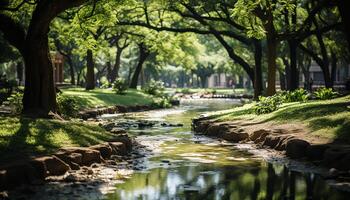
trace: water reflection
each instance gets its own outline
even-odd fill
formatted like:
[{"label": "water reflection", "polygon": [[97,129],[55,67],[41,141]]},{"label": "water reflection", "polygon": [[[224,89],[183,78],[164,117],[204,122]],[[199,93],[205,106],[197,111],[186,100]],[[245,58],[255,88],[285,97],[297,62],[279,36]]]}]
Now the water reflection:
[{"label": "water reflection", "polygon": [[[195,200],[248,199],[257,200],[264,199],[268,200],[279,199],[291,200],[298,199],[327,199],[331,200],[346,199],[347,194],[330,188],[320,177],[312,174],[290,171],[286,166],[268,163],[262,160],[257,160],[250,154],[238,150],[231,146],[224,146],[214,142],[218,140],[210,140],[206,138],[193,136],[190,132],[190,119],[201,111],[217,109],[217,103],[208,104],[203,107],[198,107],[189,111],[175,114],[165,117],[167,121],[186,124],[180,128],[151,130],[149,138],[155,139],[156,135],[160,135],[160,141],[165,136],[169,136],[179,138],[176,140],[170,140],[161,144],[162,151],[159,155],[149,158],[147,162],[149,168],[145,171],[140,171],[132,175],[132,177],[121,184],[117,185],[114,193],[106,196],[106,199],[125,200],[141,199],[148,200],[159,200],[178,199]],[[148,140],[144,135],[138,139]],[[192,106],[187,101],[186,106]],[[234,104],[225,104],[226,107]],[[207,162],[211,160],[214,162]]]},{"label": "water reflection", "polygon": [[219,168],[213,167],[209,165],[187,166],[183,166],[172,169],[160,168],[154,169],[146,173],[136,173],[133,178],[118,186],[116,192],[108,197],[108,199],[123,199],[127,200],[134,199],[202,199],[200,200],[209,199],[250,199],[254,200],[259,199],[328,199],[332,200],[345,199],[345,195],[326,186],[322,180],[310,174],[302,174],[297,172],[289,171],[286,167],[280,166],[274,166],[270,164],[263,165],[258,167],[244,168],[237,166],[227,166]]}]

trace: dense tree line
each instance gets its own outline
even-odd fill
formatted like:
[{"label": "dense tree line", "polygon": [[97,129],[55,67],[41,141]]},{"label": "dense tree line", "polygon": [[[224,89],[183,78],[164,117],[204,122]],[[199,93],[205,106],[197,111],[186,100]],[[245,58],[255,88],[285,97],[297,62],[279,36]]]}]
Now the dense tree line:
[{"label": "dense tree line", "polygon": [[89,90],[102,83],[110,85],[119,77],[124,77],[132,88],[136,88],[139,83],[143,84],[151,79],[158,80],[162,79],[170,86],[175,82],[179,85],[193,85],[205,87],[207,78],[214,73],[223,72],[234,75],[245,76],[250,79],[254,88],[254,96],[264,95],[273,95],[276,91],[276,74],[279,74],[281,89],[294,90],[299,87],[299,73],[303,74],[306,82],[310,82],[309,71],[310,64],[312,60],[321,67],[326,87],[333,87],[336,71],[340,62],[348,62],[349,57],[350,31],[346,24],[349,20],[349,15],[346,9],[350,3],[345,0],[330,1],[326,0],[265,0],[257,2],[253,0],[213,0],[205,1],[183,0],[178,1],[136,0],[129,1],[83,0],[17,0],[0,2],[0,48],[3,52],[0,56],[1,63],[16,60],[19,69],[23,61],[25,69],[24,113],[45,116],[50,112],[56,113],[56,93],[53,81],[53,69],[50,59],[50,50],[60,52],[65,58],[71,84],[81,85]]}]

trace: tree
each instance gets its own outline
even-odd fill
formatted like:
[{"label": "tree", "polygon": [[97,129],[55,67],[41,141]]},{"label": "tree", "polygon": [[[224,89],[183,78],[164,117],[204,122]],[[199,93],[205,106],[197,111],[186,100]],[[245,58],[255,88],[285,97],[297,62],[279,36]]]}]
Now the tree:
[{"label": "tree", "polygon": [[[0,9],[0,31],[3,32],[4,38],[19,51],[23,58],[25,65],[25,88],[23,100],[23,112],[26,114],[40,116],[47,116],[50,111],[55,113],[57,111],[56,96],[53,79],[53,71],[52,64],[50,60],[48,41],[48,34],[51,21],[65,10],[81,5],[88,2],[88,0],[42,0],[31,3],[25,0],[21,1],[14,1],[10,3],[1,4]],[[31,18],[27,27],[22,25],[19,20],[7,13],[11,13],[15,15],[23,11],[24,6],[29,6],[25,8],[27,12],[30,12]],[[30,6],[29,4],[34,4],[34,6]]]}]

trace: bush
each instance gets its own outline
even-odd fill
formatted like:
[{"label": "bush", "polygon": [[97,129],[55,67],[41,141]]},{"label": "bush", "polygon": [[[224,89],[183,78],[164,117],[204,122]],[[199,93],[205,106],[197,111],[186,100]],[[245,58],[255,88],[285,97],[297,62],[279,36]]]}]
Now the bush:
[{"label": "bush", "polygon": [[79,112],[79,110],[78,101],[73,97],[69,96],[65,96],[61,94],[60,94],[57,96],[58,112],[65,117],[77,117]]},{"label": "bush", "polygon": [[293,91],[289,91],[283,92],[279,94],[282,98],[284,103],[295,102],[304,102],[308,100],[309,99],[309,95],[307,91],[301,88]]},{"label": "bush", "polygon": [[125,94],[125,93],[128,88],[126,81],[122,78],[118,78],[118,80],[117,78],[113,84],[113,89],[116,93],[117,94]]},{"label": "bush", "polygon": [[191,94],[191,92],[189,88],[184,88],[179,91],[183,94]]},{"label": "bush", "polygon": [[281,105],[283,100],[282,99],[280,95],[276,94],[277,95],[266,97],[260,96],[259,98],[259,102],[255,105],[254,105],[253,109],[255,113],[256,114],[258,115],[270,113],[278,109],[279,105]]},{"label": "bush", "polygon": [[318,99],[323,100],[332,99],[338,96],[338,93],[336,92],[331,88],[318,88],[314,93],[315,97]]},{"label": "bush", "polygon": [[153,102],[151,106],[151,107],[156,108],[168,108],[172,107],[171,102],[170,104],[170,99],[166,97],[162,97],[160,98],[156,98]]},{"label": "bush", "polygon": [[149,82],[143,89],[144,92],[148,94],[158,96],[162,96],[164,92],[164,83],[161,81],[153,81],[153,80]]},{"label": "bush", "polygon": [[105,89],[111,88],[112,86],[112,84],[108,82],[106,82],[102,84],[100,88]]},{"label": "bush", "polygon": [[12,93],[10,97],[7,98],[7,100],[9,104],[9,105],[16,114],[22,113],[21,112],[23,108],[23,104],[22,101],[23,97],[23,93],[21,92],[14,92],[16,93]]}]

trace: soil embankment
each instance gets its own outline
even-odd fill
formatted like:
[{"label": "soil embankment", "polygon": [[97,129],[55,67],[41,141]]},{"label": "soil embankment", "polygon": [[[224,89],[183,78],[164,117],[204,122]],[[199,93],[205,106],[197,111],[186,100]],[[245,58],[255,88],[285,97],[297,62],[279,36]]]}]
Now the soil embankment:
[{"label": "soil embankment", "polygon": [[270,122],[259,122],[237,121],[219,121],[206,117],[201,118],[197,118],[193,120],[193,127],[194,131],[208,136],[220,138],[231,142],[242,143],[255,143],[258,148],[267,148],[275,150],[285,154],[288,157],[292,159],[299,159],[312,162],[317,166],[329,168],[330,170],[329,178],[345,179],[348,180],[350,167],[350,146],[348,145],[330,141],[326,139],[312,136],[308,134],[307,128],[302,125],[296,124],[283,124],[277,125]]}]

